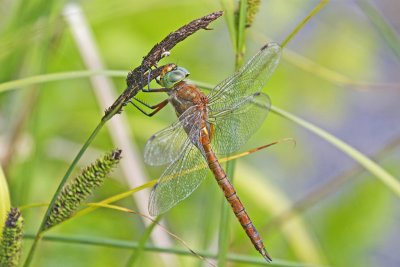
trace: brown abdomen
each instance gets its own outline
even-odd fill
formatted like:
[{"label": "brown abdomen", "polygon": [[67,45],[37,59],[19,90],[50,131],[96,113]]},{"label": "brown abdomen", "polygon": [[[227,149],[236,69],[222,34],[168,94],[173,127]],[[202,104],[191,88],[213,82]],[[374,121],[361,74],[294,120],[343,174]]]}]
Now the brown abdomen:
[{"label": "brown abdomen", "polygon": [[237,218],[248,236],[256,249],[268,262],[272,260],[266,251],[265,247],[261,238],[251,220],[239,198],[233,186],[227,178],[225,171],[223,170],[210,146],[209,142],[208,144],[203,144],[203,147],[205,154],[209,167],[213,173],[217,182],[224,193],[227,200],[231,206],[234,213]]}]

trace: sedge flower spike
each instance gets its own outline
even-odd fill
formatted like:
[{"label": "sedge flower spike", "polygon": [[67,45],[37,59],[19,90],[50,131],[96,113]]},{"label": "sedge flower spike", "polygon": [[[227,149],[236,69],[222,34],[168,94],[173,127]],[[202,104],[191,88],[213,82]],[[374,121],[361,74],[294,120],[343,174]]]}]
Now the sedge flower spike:
[{"label": "sedge flower spike", "polygon": [[115,150],[106,154],[87,167],[75,178],[69,183],[65,185],[60,194],[57,198],[47,219],[44,230],[46,230],[64,221],[72,216],[86,198],[91,195],[94,190],[95,189],[102,185],[106,177],[120,161],[121,157],[121,150]]},{"label": "sedge flower spike", "polygon": [[24,221],[20,211],[16,208],[12,208],[8,214],[7,219],[3,228],[2,235],[2,239],[0,245],[0,267],[14,267],[18,266],[22,249],[23,227]]}]

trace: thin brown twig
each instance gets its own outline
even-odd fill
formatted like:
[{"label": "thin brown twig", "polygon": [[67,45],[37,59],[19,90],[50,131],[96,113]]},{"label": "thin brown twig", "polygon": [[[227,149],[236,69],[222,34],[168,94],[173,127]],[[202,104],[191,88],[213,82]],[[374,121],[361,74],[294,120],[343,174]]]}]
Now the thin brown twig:
[{"label": "thin brown twig", "polygon": [[109,117],[110,113],[116,114],[122,112],[122,107],[126,105],[143,87],[148,82],[154,79],[160,75],[163,66],[159,67],[154,70],[151,70],[152,67],[156,67],[158,62],[161,60],[165,52],[169,52],[173,47],[197,31],[201,29],[209,30],[208,25],[213,21],[223,15],[223,11],[217,11],[193,21],[183,26],[176,31],[172,32],[159,43],[155,45],[143,59],[141,65],[129,72],[126,79],[127,87],[125,90],[109,108],[105,112],[104,118]]}]

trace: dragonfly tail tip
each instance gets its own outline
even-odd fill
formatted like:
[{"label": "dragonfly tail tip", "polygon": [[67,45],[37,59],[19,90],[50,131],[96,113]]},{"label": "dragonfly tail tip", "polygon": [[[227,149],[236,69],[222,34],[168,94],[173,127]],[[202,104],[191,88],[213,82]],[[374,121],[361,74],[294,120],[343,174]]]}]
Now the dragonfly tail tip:
[{"label": "dragonfly tail tip", "polygon": [[262,252],[261,250],[261,253],[264,258],[267,262],[272,262],[272,259],[266,251],[265,248]]}]

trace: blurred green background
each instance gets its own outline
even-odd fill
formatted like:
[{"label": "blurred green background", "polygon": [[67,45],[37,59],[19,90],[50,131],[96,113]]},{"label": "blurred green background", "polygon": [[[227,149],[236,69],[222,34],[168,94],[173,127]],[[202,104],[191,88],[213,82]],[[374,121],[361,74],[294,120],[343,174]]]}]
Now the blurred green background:
[{"label": "blurred green background", "polygon": [[[296,124],[272,113],[242,151],[288,137],[296,139],[296,146],[283,143],[239,159],[236,164],[235,183],[237,191],[273,258],[302,263],[336,266],[400,266],[400,233],[399,228],[400,212],[398,196],[380,181],[360,167],[353,159],[319,137]],[[394,0],[376,1],[355,1],[333,0],[304,26],[284,50],[281,64],[264,89],[275,106],[282,108],[326,130],[374,160],[395,177],[399,177],[400,141],[399,41],[400,20],[396,11],[400,9],[400,3]],[[67,18],[79,11],[65,8],[71,3],[80,8],[92,34],[105,69],[127,71],[139,65],[143,56],[166,35],[192,20],[222,8],[220,1],[161,1],[91,0],[70,2],[30,0],[26,1],[0,1],[0,83],[42,74],[88,69]],[[9,186],[13,206],[49,202],[72,159],[99,121],[106,107],[97,100],[90,78],[75,77],[46,83],[30,84],[0,94],[0,155]],[[217,251],[222,194],[210,175],[194,194],[165,215],[163,225],[188,243],[194,251]],[[234,52],[224,17],[211,24],[212,31],[200,31],[178,45],[162,63],[175,62],[190,70],[192,80],[215,84],[232,74],[234,69]],[[289,1],[269,0],[262,2],[253,26],[247,30],[246,59],[254,54],[268,41],[281,42],[320,1]],[[50,231],[48,235],[83,236],[92,239],[107,238],[138,242],[145,229],[141,216],[103,209],[66,223]],[[133,251],[126,249],[61,242],[41,241],[32,266],[124,266]],[[170,106],[150,119],[131,106],[126,106],[124,114],[138,157],[134,159],[148,180],[158,178],[164,169],[145,166],[141,157],[146,140],[153,134],[177,120]],[[204,266],[208,264],[195,257],[174,255],[166,257],[157,252],[144,252],[136,266]],[[135,176],[119,169],[90,200],[94,202],[130,189]],[[234,217],[230,216],[229,252],[259,257]],[[80,163],[82,168],[101,153],[117,146],[110,136],[111,129],[104,128]],[[34,234],[43,216],[44,208],[30,208],[23,211],[26,222],[26,233]],[[124,76],[110,78],[118,93],[125,89]],[[143,94],[139,97],[152,104],[165,98],[164,94],[148,95]],[[171,247],[187,248],[161,230]],[[116,203],[127,208],[138,209],[132,198]],[[233,263],[229,266],[250,266],[243,263]],[[32,242],[26,240],[25,253]]]}]

